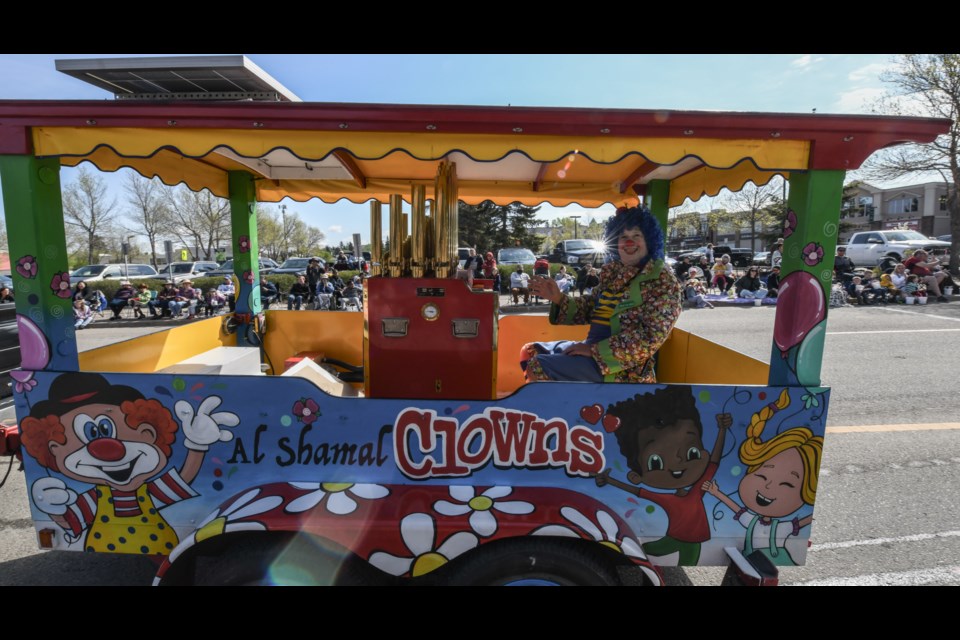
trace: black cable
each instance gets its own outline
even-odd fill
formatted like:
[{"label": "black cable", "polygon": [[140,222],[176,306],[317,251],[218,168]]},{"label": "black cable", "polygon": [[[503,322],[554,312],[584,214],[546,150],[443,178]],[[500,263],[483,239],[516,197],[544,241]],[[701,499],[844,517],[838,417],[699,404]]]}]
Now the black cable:
[{"label": "black cable", "polygon": [[14,456],[11,456],[7,471],[2,480],[0,480],[0,488],[2,488],[7,480],[9,476],[12,469],[13,464]]}]

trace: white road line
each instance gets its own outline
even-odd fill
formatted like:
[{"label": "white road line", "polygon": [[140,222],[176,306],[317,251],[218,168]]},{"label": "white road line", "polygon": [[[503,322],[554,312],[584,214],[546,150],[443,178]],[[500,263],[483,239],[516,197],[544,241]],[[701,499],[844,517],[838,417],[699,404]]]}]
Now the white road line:
[{"label": "white road line", "polygon": [[956,586],[960,584],[960,566],[940,567],[916,571],[883,573],[841,578],[827,578],[795,583],[790,586],[912,586],[937,583]]},{"label": "white road line", "polygon": [[960,329],[909,329],[905,330],[882,330],[860,331],[845,331],[827,332],[826,335],[851,335],[880,334],[903,333],[936,332],[960,332]]},{"label": "white road line", "polygon": [[932,314],[921,313],[913,311],[909,311],[904,309],[895,309],[886,307],[879,307],[880,310],[891,312],[903,313],[930,318],[935,318],[953,321],[960,322],[960,318],[949,317]]},{"label": "white road line", "polygon": [[947,531],[938,533],[926,534],[918,534],[889,538],[877,538],[818,544],[811,545],[810,552],[837,549],[842,549],[862,546],[881,545],[891,543],[911,542],[954,537],[960,536],[960,531]]},{"label": "white road line", "polygon": [[960,429],[960,423],[915,423],[913,424],[893,424],[871,425],[847,426],[836,426],[826,427],[825,431],[828,433],[852,433],[875,432],[911,431],[930,430],[953,430]]}]

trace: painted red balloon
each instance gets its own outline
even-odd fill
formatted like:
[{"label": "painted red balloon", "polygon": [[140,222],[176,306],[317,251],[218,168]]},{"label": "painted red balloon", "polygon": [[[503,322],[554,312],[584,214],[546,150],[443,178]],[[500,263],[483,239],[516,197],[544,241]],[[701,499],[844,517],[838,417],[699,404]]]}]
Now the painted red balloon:
[{"label": "painted red balloon", "polygon": [[595,425],[600,419],[603,414],[603,407],[598,404],[594,404],[594,405],[582,407],[580,411],[580,416],[590,424]]},{"label": "painted red balloon", "polygon": [[786,352],[801,342],[810,330],[824,319],[826,312],[826,299],[822,286],[816,277],[805,271],[796,271],[791,273],[781,282],[777,302],[777,315],[774,330],[774,339],[783,357],[786,357]]}]

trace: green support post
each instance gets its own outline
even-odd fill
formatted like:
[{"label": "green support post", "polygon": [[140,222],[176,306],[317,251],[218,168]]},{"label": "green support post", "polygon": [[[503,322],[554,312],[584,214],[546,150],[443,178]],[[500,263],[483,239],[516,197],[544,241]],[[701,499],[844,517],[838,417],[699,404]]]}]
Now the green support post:
[{"label": "green support post", "polygon": [[845,171],[836,170],[813,170],[791,173],[788,213],[783,232],[784,242],[780,292],[776,312],[769,378],[770,386],[791,385],[819,387],[829,298],[832,285],[834,259]]},{"label": "green support post", "polygon": [[58,157],[40,159],[27,155],[0,155],[0,176],[10,251],[11,273],[13,278],[24,369],[46,369],[64,371],[78,371],[79,367],[76,344],[60,185],[60,166]]},{"label": "green support post", "polygon": [[665,242],[668,235],[667,225],[668,221],[670,183],[666,180],[651,180],[647,185],[647,196],[649,200],[649,208],[652,214],[654,215],[663,231]]},{"label": "green support post", "polygon": [[228,177],[231,210],[232,240],[235,273],[239,282],[239,288],[236,294],[235,316],[238,321],[237,330],[237,346],[259,346],[250,340],[249,327],[254,317],[262,312],[259,282],[259,254],[256,219],[256,193],[253,175],[242,171],[230,171]]}]

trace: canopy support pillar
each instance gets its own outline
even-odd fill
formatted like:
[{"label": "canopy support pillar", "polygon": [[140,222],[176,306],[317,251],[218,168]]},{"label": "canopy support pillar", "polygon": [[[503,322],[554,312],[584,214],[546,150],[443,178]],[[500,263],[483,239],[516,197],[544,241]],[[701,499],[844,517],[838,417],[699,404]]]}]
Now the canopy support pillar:
[{"label": "canopy support pillar", "polygon": [[770,386],[819,386],[829,297],[832,285],[833,267],[845,171],[837,170],[813,170],[805,172],[792,172],[790,176],[790,191],[787,204],[788,212],[783,232],[784,244],[780,286],[776,312],[769,379]]},{"label": "canopy support pillar", "polygon": [[253,317],[262,312],[259,284],[259,250],[256,217],[256,194],[254,177],[245,171],[229,171],[228,175],[231,215],[234,270],[239,282],[239,286],[236,295],[235,317],[237,321],[237,346],[260,346],[251,341],[248,334]]},{"label": "canopy support pillar", "polygon": [[658,222],[663,232],[665,241],[667,237],[667,223],[669,207],[669,202],[670,182],[667,180],[652,180],[647,183],[647,190],[646,192],[650,210]]},{"label": "canopy support pillar", "polygon": [[[60,166],[58,158],[39,159],[31,155],[0,155],[0,183],[2,187],[9,246],[17,248],[17,254],[10,257],[24,367],[65,371],[79,371],[76,344],[60,182]],[[39,343],[46,340],[46,349]]]}]

